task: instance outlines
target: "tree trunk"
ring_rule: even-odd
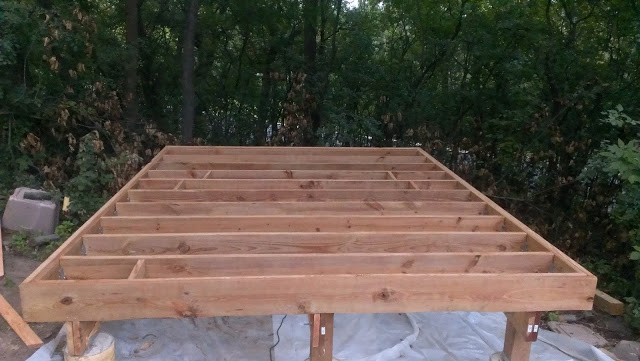
[[[260,146],[265,144],[267,135],[266,132],[266,128],[269,120],[270,108],[270,101],[273,91],[273,81],[272,76],[273,66],[277,53],[276,46],[274,45],[272,39],[272,43],[269,47],[266,58],[261,79],[261,89],[257,113],[258,117],[256,127],[254,131],[254,143]]]
[[[193,137],[195,106],[194,71],[195,65],[194,46],[198,7],[198,0],[190,0],[190,4],[188,9],[183,43],[182,64],[183,105],[182,112],[182,139],[184,143],[192,143]]]
[[[317,81],[316,77],[317,67],[316,63],[317,47],[318,0],[304,0],[303,6],[304,28],[304,47],[305,69],[306,78],[305,79],[305,90],[303,98],[303,104],[304,124],[299,127],[303,129],[303,145],[314,145],[316,141],[313,129],[319,122],[319,113],[317,107]]]
[[[125,6],[126,18],[126,32],[127,60],[125,64],[126,81],[125,84],[125,102],[126,112],[125,110],[126,125],[129,130],[134,130],[138,122],[138,100],[137,96],[138,40],[138,7],[137,0],[126,0]]]

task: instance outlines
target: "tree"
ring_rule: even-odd
[[[125,115],[127,128],[131,130],[135,129],[138,122],[138,98],[137,93],[138,71],[138,55],[139,51],[138,36],[138,0],[125,0],[126,26],[126,35],[127,57],[125,64],[126,79],[125,86],[125,96],[124,96],[126,111]]]
[[[640,119],[640,51],[638,39],[638,0],[569,0],[519,1],[507,0],[359,1],[357,6],[343,0],[240,0],[228,1],[158,0],[46,1],[0,0],[0,136],[0,161],[0,190],[18,185],[42,186],[64,193],[83,194],[83,183],[92,194],[85,199],[99,199],[115,190],[137,166],[181,132],[185,143],[198,142],[220,145],[422,146],[566,252],[579,259],[603,280],[602,287],[620,297],[640,295],[633,287],[639,265],[628,258],[635,227],[638,201],[627,195],[638,186],[609,171],[621,165],[620,159],[602,156],[604,140],[625,140],[621,160],[636,155],[637,130],[615,132],[598,119],[620,104],[631,119]],[[94,163],[114,174],[113,181],[88,171]],[[601,171],[592,179],[579,176],[598,159]],[[83,166],[88,153],[96,160]]]
[[[195,58],[194,50],[195,42],[196,27],[198,8],[198,0],[190,0],[187,13],[182,52],[182,94],[183,98],[182,109],[182,142],[187,143],[192,142],[193,136],[195,109],[195,93],[194,80]]]

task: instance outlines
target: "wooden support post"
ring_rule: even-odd
[[[67,339],[67,350],[69,355],[74,356],[81,356],[85,351],[89,344],[91,338],[98,330],[100,325],[100,321],[66,321]]]
[[[541,312],[521,312],[517,313],[506,313],[507,318],[505,338],[504,348],[503,352],[508,361],[528,361],[530,355],[531,343],[537,340],[538,331],[540,326]]]
[[[310,352],[310,361],[332,361],[333,341],[333,332],[334,314],[330,313],[323,313],[321,314],[313,314],[309,315],[311,331]]]

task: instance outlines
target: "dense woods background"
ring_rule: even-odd
[[[388,0],[382,1],[296,0],[4,0],[0,7],[0,200],[15,186],[38,186],[72,198],[66,218],[80,224],[165,144],[376,146],[422,146],[601,277],[599,287],[629,301],[629,320],[640,327],[640,233],[640,2],[636,0]]]

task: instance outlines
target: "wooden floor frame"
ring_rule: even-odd
[[[541,310],[591,310],[597,278],[420,148],[169,147],[165,148],[21,284],[22,310],[27,321],[48,322],[68,321],[70,354],[81,354],[100,321],[147,318],[288,314],[310,314],[311,328],[310,360],[331,360],[333,314],[444,311],[497,311],[508,313],[504,354],[512,361],[528,360],[530,344],[536,337]]]

